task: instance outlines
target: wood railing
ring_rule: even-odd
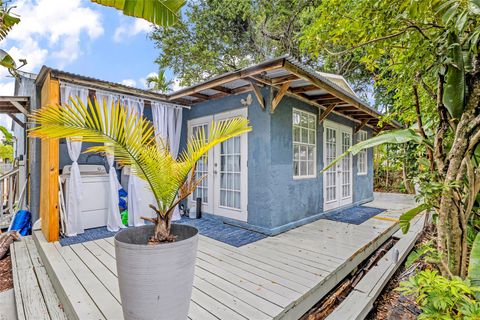
[[[2,173],[2,166],[0,166],[0,217],[2,217],[6,214],[13,214],[15,209],[14,207],[16,200],[18,200],[19,189],[20,167],[11,165],[10,170]]]

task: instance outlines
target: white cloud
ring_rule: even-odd
[[[122,18],[119,25],[115,31],[113,38],[114,42],[121,42],[126,40],[131,37],[135,36],[140,33],[147,33],[151,31],[152,27],[150,23],[145,20],[136,18],[132,23],[125,23],[126,18]]]
[[[142,88],[149,89],[146,79],[149,77],[155,76],[158,74],[155,72],[151,72],[144,77],[145,78],[140,78],[139,81],[142,85],[144,87]]]
[[[0,84],[0,96],[13,96],[14,94],[14,85],[15,83],[13,79],[12,81],[1,83]]]
[[[21,22],[13,28],[2,45],[15,59],[26,58],[28,63],[22,70],[27,71],[37,71],[38,67],[44,63],[49,56],[55,59],[55,66],[61,68],[77,59],[82,53],[82,41],[86,35],[88,40],[97,38],[102,35],[104,31],[101,21],[101,15],[97,12],[84,6],[80,0],[59,1],[55,0],[18,0],[13,11],[21,17]]]
[[[122,84],[127,86],[134,87],[136,86],[136,81],[132,79],[124,79],[126,80],[122,80],[121,84],[122,82]]]

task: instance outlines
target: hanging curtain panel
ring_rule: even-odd
[[[79,139],[67,139],[67,147],[69,156],[72,162],[68,192],[66,195],[66,219],[65,223],[67,236],[75,236],[84,232],[81,216],[82,184],[79,166],[77,161],[81,152],[82,143],[79,136]],[[72,98],[76,101],[79,100],[86,105],[88,102],[88,89],[83,87],[73,85],[66,83],[60,83],[60,90],[61,100],[63,104],[71,103],[70,98]]]
[[[158,138],[157,143],[163,140],[163,143],[168,143],[171,153],[174,157],[178,156],[180,144],[182,121],[182,109],[178,107],[158,101],[153,101],[151,105],[152,109],[153,122],[155,133]],[[178,206],[174,210],[172,220],[175,221],[181,218]]]

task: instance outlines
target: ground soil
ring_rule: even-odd
[[[12,271],[11,258],[8,254],[6,257],[1,260],[0,261],[0,292],[6,291],[7,290],[13,288],[13,278]]]

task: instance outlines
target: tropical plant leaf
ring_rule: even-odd
[[[14,59],[7,53],[4,51],[0,49],[0,66],[2,66],[13,71],[15,70],[16,66]]]
[[[402,231],[405,234],[409,231],[410,225],[411,220],[420,213],[425,210],[430,209],[430,206],[424,203],[416,207],[409,210],[401,215],[399,219],[399,224]]]
[[[355,155],[359,152],[365,149],[388,143],[395,143],[393,144],[403,143],[411,141],[418,143],[428,143],[417,133],[413,129],[409,128],[407,129],[403,129],[393,130],[376,136],[366,140],[358,143],[352,146],[346,151],[325,167],[323,168],[321,172],[324,172],[334,165],[336,163],[349,154]]]
[[[105,144],[89,148],[86,152],[97,152],[114,153],[117,161],[123,165],[130,165],[134,174],[147,181],[157,201],[156,205],[160,213],[166,214],[175,200],[178,191],[185,181],[198,160],[215,145],[245,132],[251,131],[246,118],[238,117],[212,124],[208,137],[200,129],[195,136],[189,139],[186,148],[176,160],[171,154],[168,145],[162,141],[157,145],[153,127],[148,120],[134,113],[129,113],[123,106],[118,103],[107,107],[105,100],[101,106],[97,101],[89,102],[88,109],[80,100],[76,101],[71,99],[69,104],[62,105],[49,105],[34,112],[30,118],[39,125],[29,130],[30,137],[49,138],[67,138],[76,139],[88,142],[100,142]]]
[[[11,13],[10,14],[10,10],[5,8],[6,7],[2,7],[0,10],[0,40],[2,40],[6,37],[8,33],[12,28],[12,27],[20,22],[20,18],[15,16]],[[2,5],[1,1],[0,5]]]
[[[186,2],[186,0],[91,0],[94,2],[106,6],[112,7],[122,11],[126,15],[141,18],[160,26],[169,26],[175,24],[179,19],[179,12]]]
[[[443,99],[443,103],[453,118],[459,119],[464,110],[465,90],[466,86],[465,81],[465,76],[464,63],[462,49],[458,37],[455,33],[451,32],[448,39],[449,43],[448,52],[448,56],[451,61],[448,65],[445,77],[445,85]]]
[[[473,286],[480,287],[480,232],[478,232],[473,243],[470,255],[469,265],[468,270],[468,277],[470,281]],[[480,299],[480,292],[476,292],[477,299]]]

